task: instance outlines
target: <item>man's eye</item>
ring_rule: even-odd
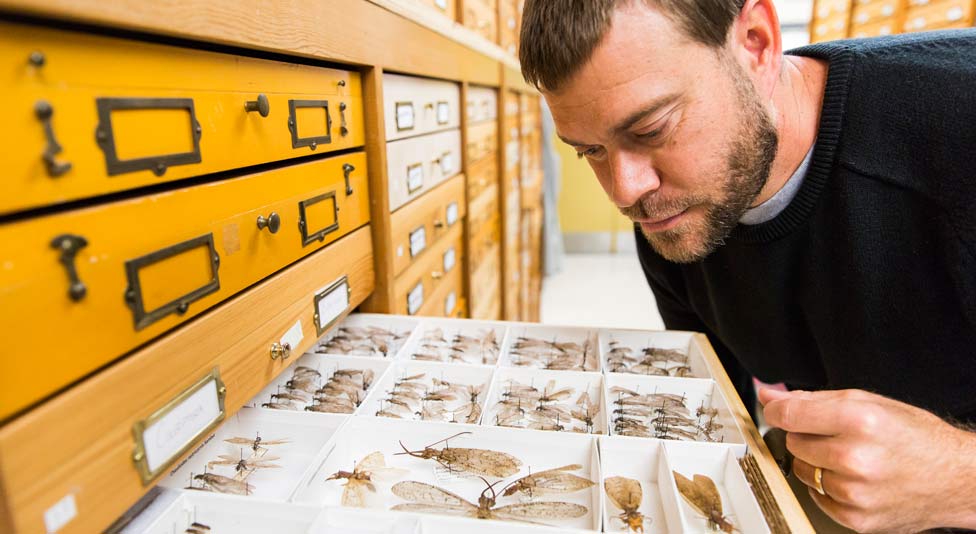
[[[635,134],[637,138],[648,139],[653,139],[659,136],[662,132],[664,128],[658,128],[645,133],[639,133]]]
[[[592,156],[596,154],[598,149],[594,147],[593,147],[577,151],[577,155],[578,159],[582,159],[584,157]]]

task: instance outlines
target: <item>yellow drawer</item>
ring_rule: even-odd
[[[500,252],[500,231],[498,217],[494,216],[489,218],[481,225],[477,227],[469,226],[469,234],[466,247],[468,252],[470,263],[474,268],[479,268],[486,259],[495,251]]]
[[[498,184],[498,164],[497,153],[492,153],[473,164],[469,164],[467,176],[468,178],[468,198],[475,198],[481,196],[486,189]]]
[[[902,29],[906,32],[910,32],[957,27],[973,26],[973,0],[945,0],[930,5],[908,8]]]
[[[464,176],[459,175],[441,184],[422,197],[400,209],[391,216],[391,228],[394,253],[393,262],[394,276],[399,275],[413,262],[424,258],[429,247],[465,218],[466,212],[464,189]]]
[[[847,37],[848,27],[848,15],[843,13],[839,13],[825,19],[815,21],[813,25],[813,34],[811,40],[814,42],[842,39]]]
[[[498,43],[498,13],[496,0],[464,0],[463,5],[464,13],[463,22],[464,26],[476,32],[489,41],[493,43]]]
[[[852,32],[851,36],[857,38],[861,38],[881,36],[891,35],[897,32],[897,23],[893,20],[884,20],[864,25],[856,25],[852,27]]]
[[[0,242],[5,243],[0,274],[0,324],[4,324],[4,357],[0,363],[0,419],[28,406],[138,346],[184,322],[300,258],[369,222],[369,195],[365,154],[356,153],[210,184],[7,224],[0,227]],[[57,339],[57,350],[44,351],[44,372],[37,372],[37,342]]]
[[[456,271],[462,271],[463,253],[461,225],[457,225],[438,241],[431,245],[425,257],[413,263],[400,275],[394,280],[394,305],[392,313],[411,315],[416,315],[427,304],[443,281]]]
[[[421,0],[421,3],[430,6],[440,13],[452,20],[456,20],[456,0]]]
[[[470,202],[468,209],[468,227],[470,235],[474,235],[482,231],[484,227],[488,225],[491,220],[497,219],[499,213],[498,208],[497,185],[492,184]]]
[[[876,0],[866,4],[859,4],[854,7],[852,19],[852,31],[856,33],[857,27],[870,23],[883,20],[895,18],[900,15],[901,9],[901,0]]]
[[[497,90],[489,87],[469,86],[466,97],[466,110],[468,125],[472,125],[483,122],[490,121],[494,121],[497,117],[498,104],[497,101]]]
[[[456,83],[387,73],[383,77],[383,86],[386,139],[390,141],[460,127],[460,88]]]
[[[518,128],[513,126],[509,130],[506,140],[505,148],[506,154],[506,176],[513,177],[517,179],[519,166],[521,161],[521,143],[518,134]]]
[[[461,269],[456,268],[447,274],[421,309],[416,315],[432,317],[452,317],[461,318],[465,316],[465,300],[463,290],[463,279]]]
[[[505,114],[508,117],[517,118],[520,114],[520,102],[519,93],[514,91],[507,91],[504,96]]]
[[[103,531],[148,490],[135,467],[133,425],[145,419],[216,367],[226,388],[224,407],[227,421],[304,351],[310,349],[319,336],[315,321],[316,295],[338,280],[338,291],[343,291],[342,280],[348,285],[347,300],[331,308],[340,318],[364,300],[374,287],[370,232],[366,226],[310,256],[90,378],[0,429],[0,475],[8,491],[0,495],[18,533],[45,533],[45,511],[69,497],[78,513],[58,534],[89,534]],[[271,360],[269,347],[298,325],[302,340],[292,349],[290,358]],[[45,350],[43,358],[54,357],[55,350]],[[176,459],[175,466],[191,453],[187,452]]]
[[[495,154],[498,146],[497,130],[497,126],[495,122],[484,122],[467,128],[467,136],[466,151],[469,165],[478,162],[482,159]]]
[[[389,208],[392,212],[428,191],[437,185],[461,172],[461,139],[460,130],[456,129],[393,142],[387,145],[387,161],[389,196]]]
[[[840,14],[849,15],[852,4],[852,0],[817,0],[814,12],[817,19],[825,19],[833,15]]]
[[[354,73],[33,27],[0,23],[0,61],[5,65],[0,83],[10,111],[0,132],[0,146],[5,146],[5,188],[0,200],[0,214],[268,162],[364,145],[360,75]],[[247,102],[266,103],[268,108],[248,112],[245,107]]]
[[[510,54],[514,56],[518,54],[519,36],[520,25],[519,14],[516,1],[512,0],[500,0],[500,19],[499,23],[500,31],[500,41],[499,45]]]

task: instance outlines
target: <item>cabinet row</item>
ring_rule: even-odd
[[[812,42],[824,41],[849,37],[870,37],[911,32],[973,27],[974,23],[974,0],[818,0],[815,4],[810,29]]]

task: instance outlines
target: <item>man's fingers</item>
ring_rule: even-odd
[[[826,468],[834,469],[838,466],[833,465],[834,460],[832,456],[834,449],[836,438],[828,436],[790,432],[786,437],[786,444],[787,448],[794,457],[814,466],[820,466]]]
[[[843,433],[849,429],[852,423],[849,416],[850,410],[849,404],[844,401],[826,398],[809,397],[791,394],[790,398],[785,398],[769,401],[764,408],[763,415],[769,425],[791,432],[831,436]]]

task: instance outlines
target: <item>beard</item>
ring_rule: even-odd
[[[723,158],[726,167],[717,172],[712,180],[704,182],[722,184],[717,200],[704,193],[678,198],[656,198],[654,192],[646,195],[633,205],[619,209],[621,213],[632,219],[652,219],[657,214],[678,213],[691,208],[704,210],[700,218],[689,218],[677,227],[653,233],[642,232],[654,250],[666,260],[677,263],[692,263],[702,260],[723,244],[767,182],[772,164],[777,152],[778,135],[776,129],[752,83],[733,59],[724,57],[721,62],[729,74],[735,88],[739,113],[736,120],[739,126],[733,134]]]

